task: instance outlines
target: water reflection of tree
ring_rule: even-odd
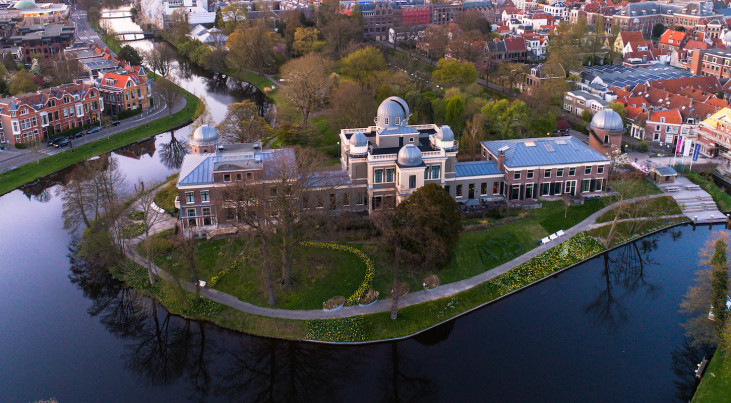
[[[159,153],[161,162],[167,169],[180,169],[183,159],[187,152],[186,149],[186,141],[177,139],[173,130],[169,133],[171,137],[169,142],[160,144]]]
[[[390,342],[389,357],[385,360],[388,362],[387,367],[381,373],[379,382],[382,395],[381,401],[390,403],[436,401],[438,391],[437,386],[433,379],[423,373],[420,366],[408,357],[401,355],[399,352],[400,342]]]
[[[216,386],[218,393],[232,400],[258,402],[298,402],[321,401],[343,401],[338,396],[338,385],[348,380],[350,374],[359,372],[358,368],[369,371],[358,364],[358,356],[352,349],[346,350],[339,348],[309,343],[291,342],[260,338],[246,337],[226,348],[225,353],[230,364],[222,368],[221,373],[216,375],[221,384]]]
[[[676,387],[676,398],[680,401],[687,402],[691,400],[694,394],[696,386],[695,370],[704,357],[708,357],[714,350],[712,347],[705,345],[699,346],[693,343],[690,338],[685,337],[682,343],[674,349],[671,354],[674,377],[673,382]]]
[[[594,318],[596,322],[606,325],[610,330],[615,331],[628,320],[627,311],[621,300],[627,294],[644,291],[645,295],[651,298],[657,298],[660,288],[646,279],[645,268],[658,264],[650,256],[651,252],[657,249],[657,240],[653,238],[647,238],[640,241],[636,241],[614,250],[603,255],[604,265],[601,274],[603,278],[603,284],[594,300],[585,307],[585,312]],[[625,293],[619,296],[617,287],[621,287]]]

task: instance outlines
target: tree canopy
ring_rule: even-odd
[[[365,48],[354,51],[344,58],[341,62],[341,71],[343,75],[347,76],[360,83],[365,83],[376,76],[376,72],[387,70],[387,64],[382,52],[374,47],[369,46]]]
[[[468,62],[463,62],[453,59],[440,59],[437,63],[437,67],[432,73],[433,79],[445,87],[449,87],[461,85],[465,86],[475,82],[477,75],[476,71],[472,64]]]

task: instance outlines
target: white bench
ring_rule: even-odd
[[[677,192],[681,190],[681,188],[676,186],[671,186],[673,187],[667,187],[666,190],[668,192]]]
[[[550,241],[549,237],[544,237],[541,241],[542,244],[546,244],[550,242]]]
[[[563,230],[558,230],[560,231],[556,232],[556,235],[559,237],[564,235],[565,234]]]
[[[558,238],[559,237],[555,234],[551,234],[549,237],[550,240],[554,240]]]

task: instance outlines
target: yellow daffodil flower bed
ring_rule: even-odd
[[[584,232],[534,257],[506,273],[482,284],[453,296],[406,307],[399,310],[398,319],[394,321],[389,318],[389,312],[385,312],[355,317],[308,321],[306,339],[339,342],[356,342],[368,340],[380,340],[407,336],[425,329],[547,277],[556,272],[580,262],[604,250],[602,244]]]
[[[248,257],[242,255],[235,259],[230,266],[220,271],[210,278],[207,285],[209,288],[213,288],[220,279],[224,276],[230,271],[238,267],[243,264],[245,260],[248,260]]]
[[[336,243],[316,242],[305,241],[307,242],[301,242],[301,246],[323,248],[350,253],[358,257],[366,266],[366,273],[363,281],[356,291],[351,296],[347,298],[345,305],[349,306],[357,304],[360,297],[371,287],[373,279],[375,275],[375,267],[373,261],[360,249],[350,246]]]

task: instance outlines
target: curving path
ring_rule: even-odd
[[[405,307],[437,299],[448,297],[472,288],[503,274],[543,252],[560,244],[577,234],[591,228],[599,217],[616,206],[616,203],[605,207],[594,213],[578,224],[565,231],[562,237],[554,241],[539,246],[512,260],[487,271],[466,279],[442,285],[431,291],[421,291],[411,292],[399,299],[399,308]],[[379,300],[375,303],[367,307],[355,306],[347,306],[335,311],[313,310],[290,310],[270,308],[258,306],[242,301],[231,295],[213,289],[205,288],[200,289],[201,295],[209,299],[246,313],[263,316],[279,318],[304,320],[321,319],[330,319],[391,311],[391,299]],[[147,267],[146,260],[136,252],[136,246],[141,240],[141,236],[130,241],[128,247],[128,257],[143,267]],[[173,276],[153,264],[153,270],[159,277],[169,281],[174,281]],[[173,227],[176,219],[172,218],[152,229],[154,233]],[[644,196],[628,200],[630,202],[665,196],[668,194],[663,193],[654,195]],[[195,292],[195,284],[186,282],[182,284],[188,291]],[[725,218],[719,217],[724,222]]]

